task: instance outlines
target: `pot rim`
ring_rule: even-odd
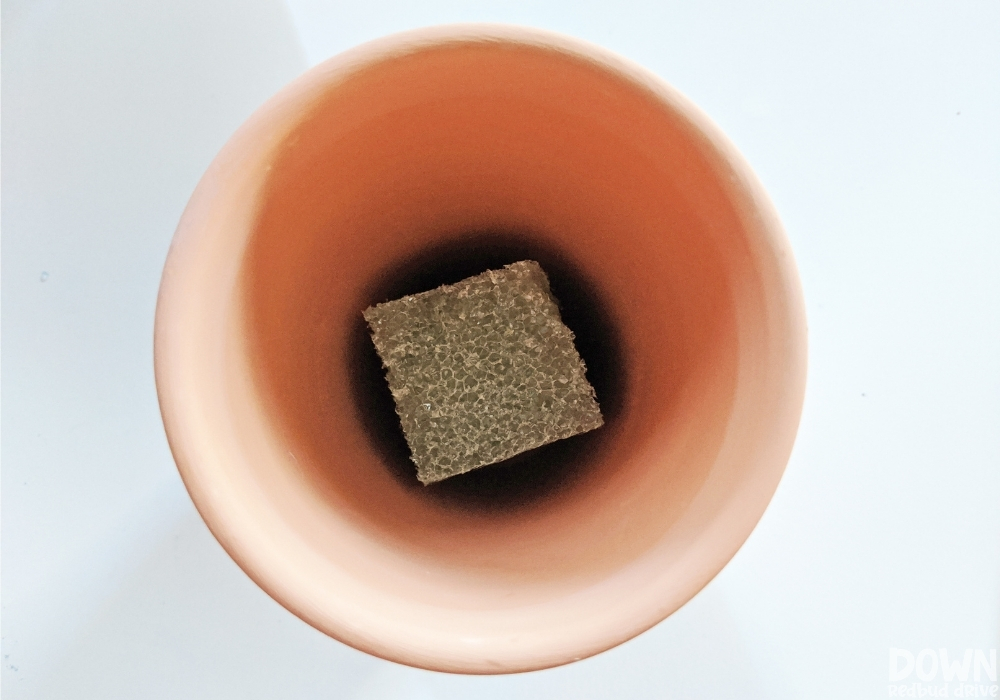
[[[529,671],[560,665],[602,652],[637,635],[666,618],[693,597],[727,564],[751,533],[777,487],[793,445],[805,392],[806,328],[804,302],[791,248],[770,200],[747,162],[713,121],[683,95],[652,72],[602,47],[557,33],[512,25],[475,23],[435,26],[397,33],[356,46],[308,70],[267,101],[241,126],[213,161],[186,208],[170,248],[157,303],[154,343],[154,364],[159,401],[169,443],[182,478],[196,506],[211,531],[236,562],[270,596],[304,620],[341,641],[378,657],[431,670],[487,674]],[[216,457],[199,448],[192,412],[200,409],[190,396],[198,390],[184,374],[184,363],[191,359],[174,340],[185,327],[185,315],[191,313],[185,285],[187,266],[196,265],[203,247],[211,244],[202,233],[206,216],[210,218],[219,178],[252,194],[264,183],[262,178],[243,177],[235,172],[238,163],[266,161],[314,101],[342,79],[382,61],[446,45],[484,42],[534,46],[567,54],[620,77],[687,119],[734,171],[759,210],[766,239],[763,244],[773,251],[787,298],[790,335],[789,391],[785,414],[795,417],[774,453],[782,455],[768,483],[759,485],[763,506],[745,519],[746,528],[724,534],[726,546],[717,549],[709,564],[691,565],[697,572],[683,587],[683,592],[649,610],[640,624],[632,620],[597,644],[581,648],[568,638],[560,649],[527,662],[522,658],[505,658],[501,649],[482,649],[463,658],[456,658],[452,647],[413,649],[413,640],[404,636],[393,639],[371,634],[361,621],[355,626],[332,622],[314,600],[306,600],[279,583],[282,553],[253,551],[256,534],[235,512],[240,508],[231,497],[217,492],[217,485],[199,465]],[[254,215],[250,210],[243,215],[250,221]],[[714,532],[714,543],[724,536]]]

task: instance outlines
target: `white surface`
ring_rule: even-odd
[[[22,2],[3,3],[2,554],[3,696],[14,698],[735,698],[887,698],[889,648],[962,650],[1000,647],[1000,47],[1000,3],[986,1],[816,3],[361,3],[261,0]],[[254,107],[303,68],[362,40],[422,24],[488,19],[539,26],[593,40],[646,65],[688,94],[719,122],[758,171],[785,220],[801,268],[810,321],[810,380],[800,436],[785,478],[761,524],[733,562],[689,605],[647,634],[601,656],[560,669],[509,677],[457,677],[408,669],[368,657],[318,634],[275,604],[240,572],[202,526],[176,476],[159,423],[151,366],[152,315],[160,267],[182,206],[216,150]]]

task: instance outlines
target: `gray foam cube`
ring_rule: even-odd
[[[367,308],[364,312],[377,351],[387,371],[387,379],[420,482],[427,484],[510,458],[527,450],[600,427],[604,422],[593,389],[585,375],[585,366],[574,345],[572,331],[563,324],[545,272],[535,261],[522,261],[448,285]]]

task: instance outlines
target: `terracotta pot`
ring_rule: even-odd
[[[365,44],[312,69],[260,108],[220,152],[196,190],[179,225],[164,272],[156,320],[156,379],[169,443],[191,496],[213,533],[249,576],[285,607],[329,635],[375,655],[419,667],[464,673],[502,673],[549,667],[592,655],[635,636],[677,610],[719,572],[752,531],[777,486],[793,444],[804,394],[806,323],[793,258],[774,210],[748,165],[707,117],[659,78],[601,49],[550,33],[496,26],[456,26],[407,33]],[[416,482],[361,315],[366,305],[524,258],[535,258],[548,270],[605,411],[605,427],[505,464],[424,488]]]

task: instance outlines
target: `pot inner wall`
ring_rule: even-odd
[[[273,160],[242,270],[242,324],[256,391],[276,438],[294,461],[252,465],[262,489],[275,489],[274,507],[301,521],[304,535],[374,587],[399,586],[436,604],[503,605],[536,601],[599,581],[666,541],[712,471],[731,417],[741,352],[756,351],[738,330],[766,313],[754,295],[756,280],[744,226],[718,155],[687,120],[618,75],[599,71],[582,59],[536,46],[448,45],[371,66],[330,88],[280,148]],[[413,474],[360,312],[371,303],[428,288],[524,257],[537,259],[550,274],[606,415],[604,428],[434,487],[421,487]],[[345,532],[391,556],[393,581],[342,552]],[[308,492],[319,506],[304,517],[291,494]],[[447,581],[447,596],[425,581]]]

